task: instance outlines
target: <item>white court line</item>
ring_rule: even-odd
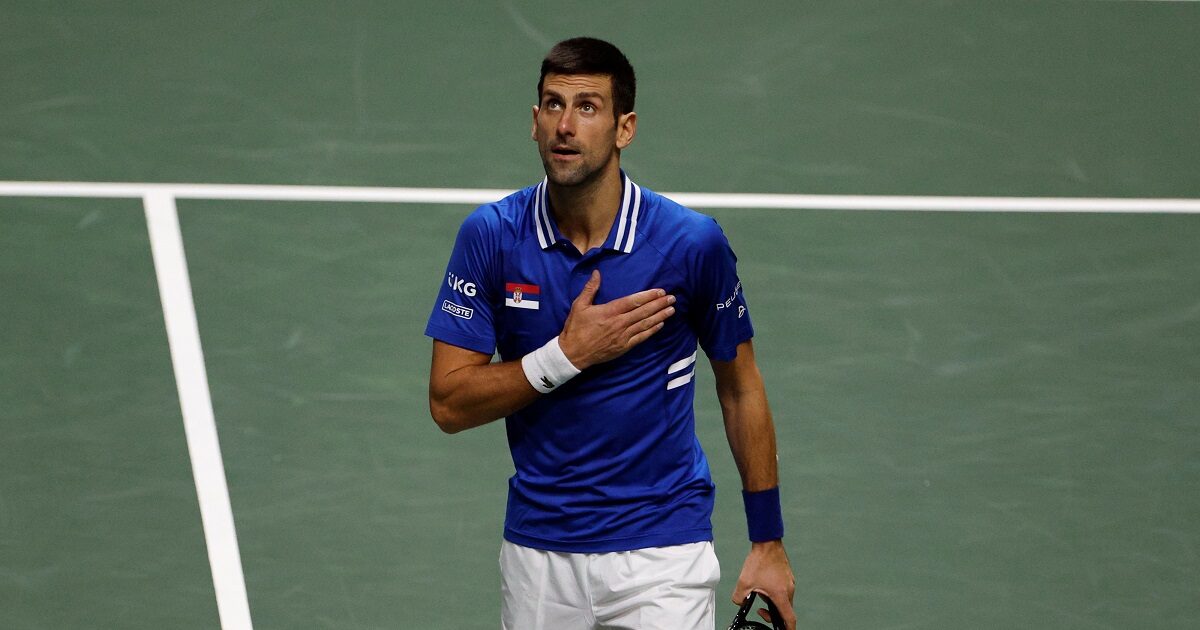
[[[662,194],[684,205],[695,208],[751,208],[803,210],[808,209],[942,212],[1051,212],[1074,213],[1200,213],[1200,199],[1178,198],[1116,198],[837,195],[678,192]],[[290,201],[369,202],[475,205],[497,200],[513,192],[506,189],[347,187],[252,185],[56,182],[0,182],[0,196],[114,198],[142,198],[154,193],[180,199]]]
[[[215,423],[175,201],[170,195],[155,191],[144,196],[145,212],[172,360],[213,580],[221,626],[225,630],[252,630],[251,619],[233,517]]]

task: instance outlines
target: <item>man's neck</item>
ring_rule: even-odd
[[[548,183],[548,193],[554,217],[560,232],[582,253],[601,246],[606,241],[620,206],[623,187],[619,167],[614,163],[611,168],[607,168],[594,180],[570,187],[563,187]]]

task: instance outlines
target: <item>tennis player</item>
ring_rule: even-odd
[[[504,418],[515,472],[511,478],[501,554],[502,626],[507,630],[712,630],[715,622],[715,588],[721,576],[711,540],[714,485],[693,425],[694,376],[699,346],[712,366],[729,444],[742,479],[750,548],[731,599],[739,605],[753,589],[774,600],[787,627],[795,628],[793,576],[784,547],[773,424],[751,341],[753,329],[733,253],[717,222],[636,184],[620,167],[620,154],[636,137],[635,74],[626,57],[612,44],[578,37],[555,44],[542,63],[537,104],[532,109],[532,134],[545,169],[544,181],[475,210],[462,224],[425,334],[434,339],[429,394],[432,417],[450,434]]]

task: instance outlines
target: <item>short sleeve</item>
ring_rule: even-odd
[[[425,331],[427,336],[453,345],[489,355],[494,353],[496,346],[494,322],[498,291],[495,285],[495,268],[499,263],[499,218],[485,205],[469,215],[460,228],[442,283]]]
[[[737,346],[753,337],[753,329],[743,287],[736,269],[736,257],[724,233],[715,220],[705,216],[692,232],[694,250],[689,257],[689,283],[693,297],[691,309],[691,322],[700,344],[711,360],[728,361],[736,358]]]

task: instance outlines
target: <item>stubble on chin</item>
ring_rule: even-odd
[[[549,161],[543,158],[543,166],[549,182],[557,186],[568,187],[577,186],[586,182],[593,173],[589,173],[585,164],[569,165],[556,165]]]

